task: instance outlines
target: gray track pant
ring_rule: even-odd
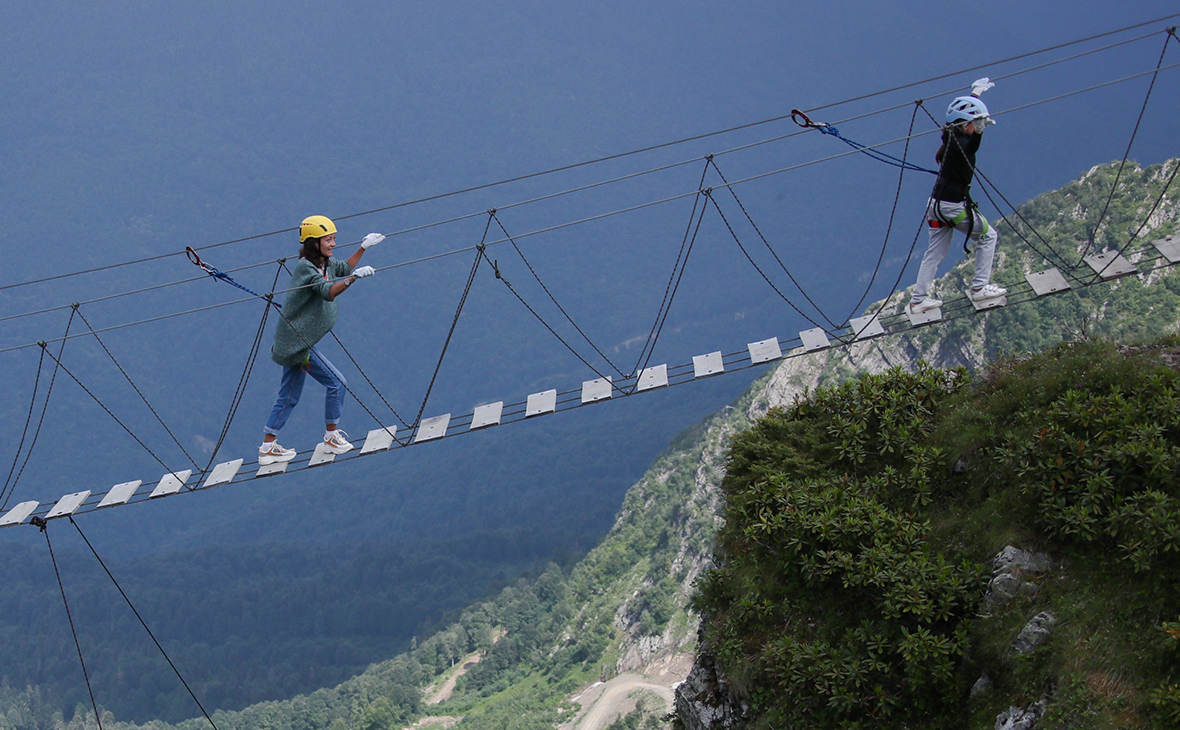
[[[928,248],[923,258],[910,301],[917,303],[927,298],[939,266],[947,255],[955,230],[967,232],[970,222],[965,212],[965,204],[940,201],[931,198],[927,205],[927,221],[955,221],[959,216],[963,218],[952,226],[944,222],[939,226],[928,226],[929,238]],[[982,215],[974,211],[974,223],[971,239],[975,254],[975,262],[972,288],[979,288],[990,282],[998,236],[994,229]]]

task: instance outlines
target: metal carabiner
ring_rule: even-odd
[[[191,262],[199,267],[208,274],[212,275],[216,272],[215,268],[203,262],[195,250],[191,246],[186,246],[185,251],[186,255]]]

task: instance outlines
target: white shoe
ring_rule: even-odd
[[[346,432],[337,429],[330,431],[325,431],[324,438],[325,450],[334,454],[342,454],[347,452],[355,447],[348,441]]]
[[[259,448],[258,464],[263,466],[279,462],[286,462],[292,460],[297,454],[296,450],[283,448],[276,440],[269,442],[264,442]]]
[[[1007,294],[1007,289],[990,283],[977,290],[973,289],[969,295],[972,300],[978,302],[1001,297]]]
[[[941,307],[943,303],[941,300],[932,297],[928,297],[919,302],[915,302],[911,301],[908,306],[908,311],[913,314],[920,314],[927,311]]]

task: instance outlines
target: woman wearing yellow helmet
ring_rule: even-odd
[[[333,327],[337,318],[337,298],[357,280],[374,274],[372,266],[357,267],[366,250],[384,239],[383,234],[369,233],[348,260],[333,259],[337,230],[333,221],[323,216],[309,216],[300,225],[301,249],[286,294],[272,349],[272,359],[283,368],[279,393],[265,426],[263,443],[259,448],[259,465],[290,461],[298,452],[278,445],[277,435],[298,402],[308,374],[326,387],[324,448],[331,453],[342,454],[353,448],[346,435],[338,426],[347,385],[343,375],[315,346]]]

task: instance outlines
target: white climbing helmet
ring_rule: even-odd
[[[982,118],[989,118],[989,112],[985,104],[979,99],[973,96],[962,96],[954,99],[948,107],[946,114],[945,121],[947,125],[964,124]]]

